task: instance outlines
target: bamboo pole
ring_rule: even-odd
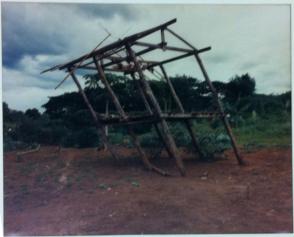
[[[134,80],[141,96],[143,100],[145,107],[150,115],[153,115],[153,112],[150,106],[142,88],[138,80],[137,81],[134,74],[131,74],[132,79]],[[153,122],[155,129],[156,133],[157,133],[159,138],[162,142],[164,146],[165,147],[168,154],[172,159],[173,157],[172,152],[170,150],[164,138],[160,128],[160,123],[159,125],[156,121],[154,124]]]
[[[145,107],[150,115],[154,114],[153,113],[149,103],[148,102],[148,101],[145,95],[144,94],[144,93],[141,86],[140,85],[138,81],[135,77],[134,73],[132,73],[131,76],[136,85],[136,86],[138,89],[139,93],[141,96]]]
[[[106,99],[105,110],[105,114],[107,119],[109,116],[109,101],[110,100]],[[109,134],[109,127],[106,123],[106,125],[104,125],[104,129],[106,137],[108,138]],[[104,150],[106,151],[108,149],[106,144],[104,144]],[[99,147],[96,149],[99,150]]]
[[[101,81],[104,85],[107,91],[119,114],[122,118],[122,119],[127,121],[128,117],[122,107],[117,97],[111,87],[105,75],[100,62],[94,57],[93,58],[96,67]],[[158,168],[151,164],[148,158],[142,148],[141,148],[139,140],[135,133],[130,125],[127,125],[128,132],[131,137],[133,143],[137,149],[138,152],[145,166],[148,170],[153,170],[163,175],[167,175],[167,173]]]
[[[184,108],[178,96],[170,79],[167,75],[166,71],[163,65],[160,65],[160,68],[167,83],[169,89],[176,104],[178,108],[179,112],[183,113],[184,115],[185,111]],[[184,123],[188,131],[192,141],[192,143],[197,153],[198,152],[200,156],[200,158],[203,157],[203,153],[201,151],[198,140],[193,130],[193,125],[191,120],[185,120]]]
[[[222,104],[219,99],[218,96],[217,92],[210,80],[210,79],[202,62],[198,54],[195,54],[195,57],[201,70],[204,77],[209,86],[209,87],[213,94],[213,96],[219,111],[221,115],[221,118],[224,124],[224,126],[230,138],[233,149],[237,160],[239,164],[240,165],[244,165],[245,163],[240,153],[234,136],[230,125],[224,111]]]
[[[194,55],[202,73],[212,93],[218,109],[221,115],[222,120],[224,124],[224,126],[230,138],[233,149],[237,160],[240,166],[241,165],[246,164],[242,157],[237,146],[237,144],[230,125],[224,111],[221,101],[219,100],[217,92],[214,87],[208,75],[201,59],[199,56],[199,51],[191,44],[183,38],[173,31],[167,28],[165,29],[181,41],[183,42],[191,48],[195,50],[195,51]]]
[[[119,156],[118,156],[116,151],[114,147],[108,141],[108,139],[105,133],[104,127],[101,123],[97,115],[89,101],[77,78],[73,72],[69,70],[71,76],[73,80],[77,86],[79,91],[82,96],[84,101],[90,112],[95,123],[99,137],[101,138],[103,143],[105,147],[107,147],[113,157],[114,157],[117,161]]]
[[[140,65],[136,57],[134,52],[131,48],[129,44],[126,44],[126,48],[130,57],[130,60],[134,62],[135,66],[136,69],[139,75],[140,80],[138,81],[140,82],[145,95],[149,99],[152,104],[154,108],[154,111],[156,114],[160,119],[160,123],[162,128],[162,132],[164,136],[167,145],[173,156],[173,157],[176,161],[177,166],[182,176],[185,176],[185,170],[183,162],[180,156],[179,155],[175,142],[171,134],[167,123],[166,120],[161,118],[162,111],[156,99],[148,82],[146,81]]]

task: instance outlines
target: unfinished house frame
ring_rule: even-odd
[[[199,55],[211,49],[211,47],[197,49],[168,27],[177,21],[174,19],[163,24],[147,30],[124,38],[100,48],[97,47],[89,53],[69,62],[55,66],[42,72],[46,72],[56,70],[64,70],[69,73],[58,86],[61,84],[70,76],[78,88],[81,95],[95,122],[99,136],[106,147],[114,158],[118,159],[118,153],[113,145],[109,143],[108,138],[105,132],[105,125],[111,125],[118,124],[126,126],[131,139],[139,154],[146,168],[157,172],[163,175],[168,175],[168,173],[153,165],[140,145],[139,140],[133,129],[133,125],[140,123],[152,123],[169,156],[174,159],[181,175],[185,176],[185,168],[174,139],[171,133],[167,121],[182,121],[185,125],[191,138],[193,146],[200,156],[202,155],[200,147],[195,133],[192,127],[192,119],[199,118],[208,118],[217,116],[221,119],[228,134],[237,160],[240,165],[244,164],[243,160],[238,149],[237,145],[217,92],[212,84],[201,59]],[[200,112],[186,113],[182,104],[165,70],[164,66],[171,62],[185,58],[190,56],[194,57],[213,96],[213,99],[218,110],[214,113]],[[124,110],[117,96],[111,87],[105,75],[105,71],[120,72],[126,75],[130,75],[133,80],[146,108],[147,114],[136,116],[130,116]],[[106,116],[95,112],[92,106],[75,74],[75,69],[84,69],[93,70],[98,73],[99,79],[105,88],[118,113],[116,116]],[[155,68],[159,68],[167,85],[179,112],[176,113],[163,113],[146,77],[145,72],[154,70]],[[178,56],[161,61],[148,61],[143,59],[142,56],[154,50],[174,51],[182,54]],[[169,45],[166,40],[166,32],[185,44],[187,48],[174,47]],[[161,43],[156,44],[148,43],[140,41],[141,39],[155,33],[159,33]],[[135,47],[142,50],[135,51]]]

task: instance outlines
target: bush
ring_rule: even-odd
[[[76,137],[76,133],[72,132],[70,132],[66,134],[63,139],[61,143],[63,147],[76,147],[76,142],[77,144],[76,139],[77,141]]]
[[[28,145],[25,143],[19,141],[15,141],[8,137],[6,139],[5,137],[3,144],[3,148],[4,152],[17,150],[20,149],[25,149]]]
[[[66,135],[62,141],[62,146],[67,147],[87,148],[88,147],[97,147],[99,144],[99,138],[97,132],[95,128],[85,128],[76,132],[75,131],[69,132]]]
[[[179,123],[173,123],[171,127],[171,132],[174,138],[177,145],[180,146],[191,146],[191,139],[189,133],[187,129],[183,124]]]
[[[85,128],[77,132],[76,139],[77,147],[82,148],[91,147],[95,147],[99,145],[99,140],[97,132],[98,131],[94,128]]]
[[[160,146],[161,142],[159,139],[158,135],[154,132],[156,131],[152,131],[148,133],[146,133],[144,134],[139,137],[140,142],[143,147],[156,147]]]
[[[129,136],[125,134],[120,132],[115,132],[117,133],[109,133],[109,142],[113,144],[123,144],[129,146],[131,146],[131,142]]]
[[[204,156],[203,158],[206,159],[213,159],[215,154],[219,154],[224,152],[227,149],[231,147],[230,139],[229,136],[223,133],[217,134],[209,133],[211,134],[200,135],[199,144],[202,152]]]

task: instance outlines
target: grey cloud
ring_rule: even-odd
[[[76,10],[86,16],[90,18],[102,18],[109,19],[115,16],[116,15],[118,15],[122,17],[127,20],[133,20],[138,17],[137,16],[136,12],[132,10],[129,6],[130,5],[112,4],[84,4],[78,4],[80,5],[75,5]]]
[[[34,17],[34,8],[28,10],[27,5],[17,3],[2,3],[2,28],[3,50],[3,64],[8,67],[15,67],[18,61],[25,55],[48,54],[63,54],[67,49],[67,45],[66,38],[63,32],[55,31],[51,29],[46,29],[44,22],[38,22],[41,17]]]
[[[69,51],[70,43],[76,35],[81,21],[84,22],[94,18],[106,20],[109,20],[117,15],[127,20],[134,19],[136,14],[126,5],[120,5],[114,4],[110,5],[102,4],[69,4],[19,3],[7,2],[2,4],[2,22],[3,56],[3,64],[8,67],[15,68],[20,59],[26,55],[36,55],[41,54],[62,55]]]
[[[214,63],[227,62],[233,59],[233,56],[228,53],[224,53],[226,52],[222,53],[219,53],[209,54],[209,56],[206,56],[207,61],[211,63]]]
[[[244,63],[240,65],[239,69],[244,70],[253,70],[255,68],[260,66],[260,63],[259,63],[255,61],[247,61],[249,62],[244,62]]]

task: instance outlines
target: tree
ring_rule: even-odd
[[[233,78],[227,83],[226,88],[226,93],[225,93],[228,100],[233,101],[237,100],[238,101],[239,101],[241,97],[245,97],[253,95],[255,91],[255,80],[256,79],[252,78],[248,73],[240,76],[238,76],[238,75]]]
[[[25,111],[25,115],[35,120],[35,119],[39,119],[41,116],[40,112],[35,108],[31,109],[28,109]]]

